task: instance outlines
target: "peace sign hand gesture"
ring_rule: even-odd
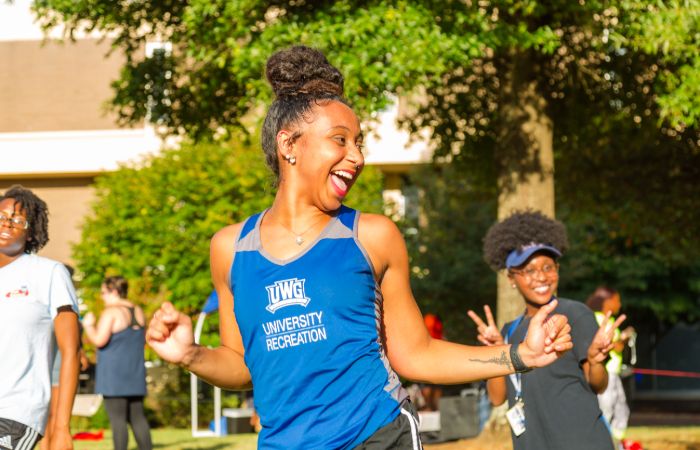
[[[588,349],[587,356],[589,363],[594,364],[604,362],[614,345],[613,340],[614,336],[614,332],[626,318],[624,314],[618,317],[614,323],[610,323],[611,312],[607,311],[605,317],[593,339]]]
[[[476,324],[478,333],[477,340],[486,346],[503,345],[504,341],[496,325],[491,311],[489,305],[484,305],[485,316],[487,321],[486,324],[474,311],[470,310],[466,313],[474,322]]]

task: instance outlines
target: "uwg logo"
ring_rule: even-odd
[[[292,278],[292,279],[277,281],[272,285],[266,287],[268,295],[269,303],[266,309],[273,313],[278,309],[288,306],[295,305],[306,306],[310,300],[305,294],[304,287],[305,279]]]

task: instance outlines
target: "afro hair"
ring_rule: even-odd
[[[483,240],[483,253],[485,262],[495,271],[506,268],[506,258],[513,251],[533,243],[543,244],[554,247],[564,254],[568,248],[568,240],[565,226],[560,222],[550,218],[537,211],[517,211],[502,221],[491,226]]]

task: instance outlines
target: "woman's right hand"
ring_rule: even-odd
[[[87,312],[81,321],[83,326],[86,327],[90,327],[95,325],[96,323],[96,319],[93,313],[91,312]]]
[[[478,333],[477,340],[483,344],[489,346],[500,345],[504,345],[504,340],[496,325],[491,311],[488,305],[484,305],[485,316],[487,320],[486,324],[474,311],[469,310],[467,314],[474,322],[476,324]]]
[[[146,341],[161,358],[169,362],[177,364],[181,364],[190,350],[195,346],[191,319],[186,315],[180,312],[169,302],[165,302],[154,314],[149,324],[146,334]]]

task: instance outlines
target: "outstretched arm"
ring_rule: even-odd
[[[174,308],[172,304],[165,302],[154,315],[149,325],[147,333],[147,343],[166,361],[178,364],[210,383],[226,389],[249,389],[251,385],[251,377],[243,358],[243,344],[233,311],[233,299],[228,280],[228,271],[232,262],[235,239],[240,229],[240,224],[225,228],[216,234],[212,240],[210,257],[213,282],[219,299],[219,309],[221,345],[212,349],[195,344],[191,319]]]
[[[363,214],[360,219],[359,235],[361,243],[367,250],[380,283],[384,301],[384,319],[387,353],[391,365],[400,375],[413,380],[442,384],[454,384],[505,375],[514,372],[509,345],[486,347],[467,346],[430,338],[424,325],[421,314],[410,289],[408,274],[408,257],[403,238],[393,222],[383,216]],[[571,341],[562,339],[568,334],[566,317],[557,315],[547,318],[556,305],[553,301],[531,319],[527,340],[519,348],[519,355],[526,366],[537,367],[549,364],[558,358],[560,353],[569,350],[572,346]]]

